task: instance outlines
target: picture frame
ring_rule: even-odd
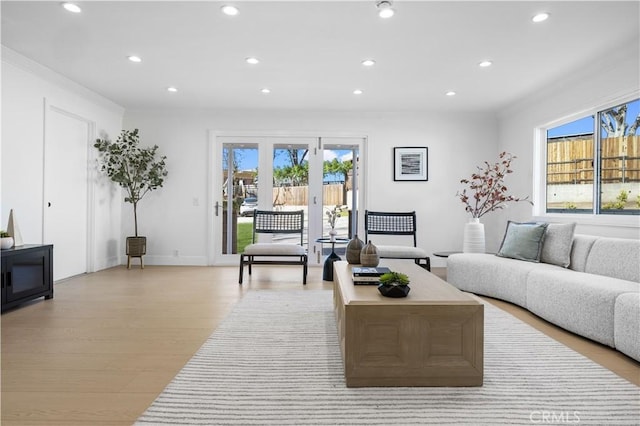
[[[428,147],[394,147],[394,181],[428,181]]]

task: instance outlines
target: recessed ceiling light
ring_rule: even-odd
[[[271,93],[271,90],[267,88],[263,88],[262,90],[261,88],[261,92],[264,94],[268,94]]]
[[[254,65],[259,63],[260,62],[257,58],[253,57],[248,57],[245,59],[247,63]]]
[[[363,94],[363,91],[360,89],[355,89],[353,92],[354,95],[359,95]]]
[[[142,61],[142,59],[138,56],[132,55],[127,57],[129,61],[138,63]]]
[[[81,8],[77,5],[73,3],[66,2],[61,5],[68,11],[74,13],[79,13],[81,12]]]
[[[363,66],[370,67],[376,64],[375,60],[371,59],[366,59],[361,62]]]
[[[548,19],[550,15],[550,14],[546,12],[542,12],[535,15],[532,19],[533,22],[537,23],[542,22]]]
[[[176,92],[179,90],[175,87],[171,86],[167,88],[167,91],[172,92]]]
[[[225,5],[221,7],[221,11],[225,14],[230,16],[234,16],[238,14],[240,12],[239,11],[235,6],[229,5]]]
[[[381,18],[388,18],[392,17],[395,13],[395,11],[392,6],[392,3],[389,1],[379,1],[376,6],[378,10],[378,13]]]
[[[455,96],[456,94],[456,92],[454,91],[448,91],[447,93],[446,91],[446,96]]]
[[[477,64],[481,67],[488,67],[492,65],[492,61],[486,60],[485,60]]]

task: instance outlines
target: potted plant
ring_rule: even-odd
[[[500,152],[498,162],[491,164],[485,161],[483,167],[477,167],[477,171],[471,175],[471,179],[463,179],[459,182],[469,186],[456,194],[465,206],[465,210],[471,214],[471,219],[465,226],[463,246],[463,252],[485,252],[484,225],[480,222],[480,218],[487,213],[505,208],[508,202],[526,201],[532,204],[527,197],[521,198],[508,195],[508,189],[504,182],[506,175],[512,173],[511,163],[516,157],[508,152]]]
[[[381,275],[379,279],[380,283],[378,289],[383,296],[398,298],[407,296],[410,290],[409,284],[410,280],[406,274],[392,271]]]
[[[127,244],[128,268],[132,257],[142,257],[146,252],[146,237],[138,236],[137,207],[139,202],[146,194],[163,186],[164,180],[168,173],[165,162],[166,156],[156,157],[158,146],[144,147],[139,146],[138,128],[131,131],[123,130],[115,142],[105,139],[97,139],[94,146],[99,152],[101,165],[100,169],[113,181],[126,190],[124,201],[133,204],[134,222],[134,236],[127,238]]]
[[[0,248],[3,249],[8,249],[14,246],[14,240],[12,236],[7,232],[3,230],[0,230]]]

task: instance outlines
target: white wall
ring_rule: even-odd
[[[113,135],[119,133],[122,126],[123,108],[70,81],[48,69],[3,47],[2,52],[2,75],[1,216],[0,227],[6,228],[9,212],[13,208],[25,244],[39,244],[43,242],[43,174],[45,133],[44,126],[45,115],[44,102],[93,122],[98,137],[103,130]],[[94,189],[94,217],[89,220],[94,246],[93,269],[97,270],[120,263],[120,193],[102,177],[97,177],[90,183]],[[68,217],[69,232],[73,232],[75,218]]]
[[[365,208],[383,210],[416,210],[418,218],[419,244],[430,252],[461,249],[463,224],[468,220],[462,204],[455,196],[460,187],[459,180],[473,173],[478,160],[497,155],[497,129],[495,116],[486,114],[388,113],[354,114],[349,113],[284,111],[277,112],[243,111],[173,110],[169,111],[126,111],[123,127],[128,129],[139,128],[143,145],[159,145],[161,153],[167,156],[168,177],[164,187],[148,195],[139,206],[139,228],[148,238],[146,264],[207,264],[208,203],[215,201],[208,199],[209,131],[230,133],[235,132],[300,134],[324,136],[359,135],[368,137],[367,159],[367,180],[363,189],[367,200]],[[429,150],[429,180],[425,182],[393,182],[392,152],[395,146],[427,146]],[[133,228],[131,206],[123,205],[123,237],[131,233]],[[434,265],[444,266],[445,260],[435,258]],[[179,250],[179,258],[172,256],[175,249]],[[193,199],[199,199],[199,206],[194,206]]]
[[[507,108],[499,114],[499,148],[513,153],[519,157],[514,164],[515,171],[512,188],[514,194],[534,196],[534,129],[583,111],[597,108],[629,95],[636,97],[640,97],[640,40],[634,39],[627,44],[611,50],[599,61],[584,65],[581,69],[561,80],[552,83],[547,88],[532,95]],[[621,216],[565,215],[535,216],[540,220],[564,222],[571,221],[577,222],[576,232],[593,235],[612,236],[624,238],[640,238],[640,216]],[[512,206],[508,211],[500,212],[501,219],[526,220],[532,219],[532,212],[529,206],[521,204]],[[544,210],[544,198],[538,207]]]
[[[360,113],[279,111],[155,110],[126,111],[105,99],[4,48],[2,52],[2,186],[1,227],[7,222],[9,209],[15,209],[24,239],[30,244],[42,241],[43,180],[43,100],[96,122],[96,132],[116,138],[121,128],[140,128],[143,145],[160,145],[160,152],[167,156],[169,175],[164,187],[148,195],[139,206],[140,232],[150,238],[145,262],[151,264],[206,264],[208,256],[207,242],[209,194],[209,132],[268,134],[335,136],[340,135],[368,137],[367,158],[366,202],[365,209],[416,210],[418,214],[419,244],[429,251],[460,250],[463,225],[468,217],[455,193],[462,188],[458,180],[469,176],[483,160],[492,161],[502,149],[518,155],[514,165],[515,173],[507,181],[511,193],[520,196],[533,195],[534,128],[574,113],[640,90],[637,40],[609,55],[606,61],[590,65],[505,109],[497,116],[485,113]],[[131,234],[133,227],[131,205],[122,203],[120,191],[100,177],[95,180],[94,226],[95,242],[95,270],[122,262],[124,237]],[[392,149],[397,146],[427,146],[429,150],[429,182],[393,182]],[[484,217],[488,251],[497,250],[507,220],[529,220],[534,212],[529,204],[520,203]],[[576,219],[579,223],[578,233],[638,238],[638,225],[622,225],[611,220],[604,222],[582,216]],[[435,266],[444,266],[444,260],[432,257]],[[177,259],[172,253],[177,249],[181,253]]]

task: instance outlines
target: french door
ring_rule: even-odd
[[[362,138],[278,137],[247,137],[217,136],[212,142],[212,201],[210,243],[211,250],[210,263],[219,265],[239,263],[239,255],[252,240],[253,210],[303,210],[305,217],[305,230],[304,245],[309,250],[309,265],[321,264],[323,246],[315,240],[327,235],[330,228],[327,211],[338,211],[335,227],[339,237],[348,238],[357,225],[357,207],[361,201],[359,189],[360,154],[364,142]],[[273,234],[260,242],[296,242],[295,237]]]

